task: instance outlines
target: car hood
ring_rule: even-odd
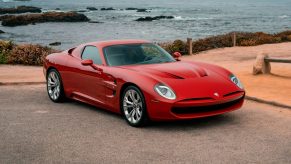
[[[206,69],[200,66],[196,65],[192,63],[184,62],[170,62],[172,63],[152,64],[142,65],[122,66],[124,68],[136,71],[150,75],[160,79],[161,78],[180,79],[186,79],[207,76],[207,72]]]
[[[122,66],[122,68],[131,70],[145,75],[151,77],[155,79],[159,82],[167,85],[173,89],[179,99],[198,98],[205,97],[218,98],[214,94],[225,95],[239,91],[243,91],[239,88],[229,80],[229,73],[223,72],[220,67],[212,67],[211,65],[207,64],[191,62],[187,62],[179,61],[181,62],[164,63],[160,64],[138,65],[126,66]]]

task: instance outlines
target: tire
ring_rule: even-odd
[[[47,83],[47,92],[49,97],[52,101],[56,103],[63,102],[65,99],[65,95],[62,81],[61,77],[59,73],[56,69],[50,69],[47,74],[47,79],[46,77]]]
[[[141,127],[147,125],[149,121],[148,115],[147,113],[145,99],[142,93],[137,87],[133,86],[128,86],[124,91],[121,98],[121,111],[123,115],[124,118],[129,125],[135,127]]]

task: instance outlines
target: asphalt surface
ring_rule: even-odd
[[[25,85],[21,86],[0,86],[0,163],[233,163],[291,163],[291,110],[246,101],[242,109],[224,115],[188,121],[153,123],[145,128],[132,128],[118,115],[81,103],[73,101],[59,104],[52,103],[48,98],[44,85]]]

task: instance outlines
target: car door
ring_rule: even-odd
[[[89,46],[85,46],[82,52],[81,56],[81,60],[86,60],[90,59],[93,60],[93,65],[95,66],[88,66],[82,65],[80,60],[79,70],[77,73],[78,84],[76,90],[78,90],[82,95],[80,96],[84,96],[84,98],[92,100],[98,103],[104,104],[105,102],[105,98],[104,94],[105,90],[103,83],[102,73],[102,63],[103,65],[101,58],[98,48],[95,46],[87,45]],[[101,69],[96,69],[96,68],[100,68]]]

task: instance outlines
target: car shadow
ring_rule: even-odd
[[[229,124],[233,124],[232,125],[237,123],[237,119],[236,115],[231,113],[227,113],[220,115],[212,116],[208,117],[191,119],[185,120],[165,121],[150,121],[148,125],[144,127],[141,128],[145,129],[149,129],[147,130],[154,129],[173,130],[190,128],[191,129],[208,128],[221,126]],[[108,110],[96,107],[92,105],[88,104],[78,101],[73,100],[69,100],[67,103],[83,107],[83,108],[94,111],[107,117],[114,117],[114,118],[124,122],[125,123],[120,125],[122,126],[129,126],[121,115],[121,114],[116,113]]]
[[[123,119],[121,115],[118,113],[113,112],[102,108],[97,107],[93,105],[88,104],[80,101],[70,99],[69,101],[68,99],[66,103],[71,104],[82,107],[83,108],[88,109],[92,111],[97,112],[104,115],[117,118],[119,119]]]
[[[167,121],[157,122],[151,122],[148,128],[169,130],[172,129],[195,129],[204,128],[202,129],[216,127],[225,125],[230,124],[234,124],[236,121],[236,116],[230,113],[226,113],[226,114],[219,115],[201,118],[198,118],[186,120]]]

